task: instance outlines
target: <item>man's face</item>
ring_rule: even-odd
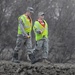
[[[41,15],[40,18],[43,19],[44,19],[44,15]]]
[[[31,16],[32,13],[30,12],[26,13],[29,15],[27,16]]]

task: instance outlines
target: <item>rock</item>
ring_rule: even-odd
[[[32,68],[31,70],[27,70],[27,74],[30,75],[34,74],[32,72]]]
[[[13,55],[13,49],[11,48],[5,48],[0,54],[1,57],[0,58],[2,60],[11,60]]]

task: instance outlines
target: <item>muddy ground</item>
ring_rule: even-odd
[[[63,64],[52,64],[54,63],[49,64],[39,63],[33,64],[26,62],[17,63],[13,63],[9,61],[1,61],[0,64],[0,75],[75,75],[75,64],[67,64],[69,63]]]

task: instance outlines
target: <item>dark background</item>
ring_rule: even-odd
[[[45,13],[45,19],[48,23],[49,27],[49,59],[51,62],[64,63],[68,62],[72,63],[73,62],[74,64],[75,60],[75,0],[0,0],[0,59],[3,60],[3,59],[10,60],[12,57],[13,50],[15,46],[16,42],[18,21],[18,17],[22,14],[25,13],[27,6],[32,6],[34,9],[34,14],[32,16],[33,20],[33,24],[34,22],[37,18],[37,13],[40,11],[44,11]],[[32,31],[32,39],[35,39],[34,38],[34,34]],[[33,45],[36,43],[34,43],[35,41],[33,40]]]

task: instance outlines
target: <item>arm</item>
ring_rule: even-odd
[[[40,34],[42,33],[38,26],[38,22],[35,22],[33,28],[34,32]]]
[[[25,32],[23,23],[21,19],[19,21],[19,25],[21,29],[22,33],[22,35],[27,37],[29,35]]]
[[[47,25],[47,37],[48,35],[48,23]]]
[[[47,38],[48,36],[48,26],[47,22],[45,22],[46,24],[46,28]]]

